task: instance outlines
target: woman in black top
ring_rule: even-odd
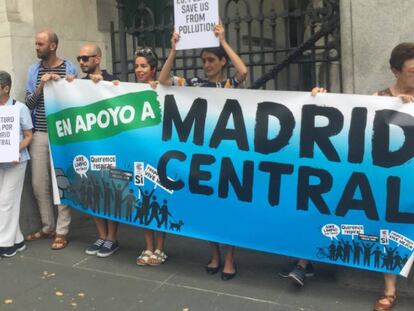
[[[171,71],[176,54],[176,44],[179,39],[179,34],[174,32],[171,39],[171,49],[168,57],[159,75],[159,83],[163,85],[193,86],[198,87],[233,88],[240,87],[245,81],[247,74],[247,69],[241,58],[237,54],[231,47],[226,40],[224,34],[224,29],[222,25],[218,23],[213,30],[215,34],[219,39],[220,47],[214,48],[206,48],[201,51],[201,57],[203,64],[203,68],[205,75],[205,79],[197,77],[188,79],[172,76],[170,76]],[[221,278],[224,280],[231,280],[236,274],[236,268],[234,262],[234,246],[227,246]],[[216,274],[221,268],[219,244],[211,242],[212,254],[210,261],[205,268],[208,274]],[[225,67],[230,59],[235,68],[236,72],[234,76],[230,78],[225,78]]]

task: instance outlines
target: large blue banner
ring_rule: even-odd
[[[63,202],[89,214],[157,230],[269,252],[371,270],[407,275],[414,259],[414,200],[413,196],[414,106],[402,104],[398,98],[329,94],[311,97],[309,93],[294,92],[174,87],[158,87],[155,91],[144,84],[122,83],[116,87],[110,82],[75,81],[71,83],[64,81],[48,83],[45,90],[46,109],[50,143],[60,197]]]

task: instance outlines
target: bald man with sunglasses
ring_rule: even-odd
[[[111,81],[114,85],[118,85],[119,81],[117,77],[108,73],[108,72],[100,67],[102,58],[102,53],[100,47],[93,43],[87,43],[81,47],[77,60],[83,73],[87,75],[81,79],[91,80],[96,83],[100,81]],[[98,233],[98,238],[94,243],[86,248],[85,253],[89,255],[95,255],[102,258],[110,256],[119,249],[119,244],[117,240],[118,222],[97,217],[94,217],[94,219]],[[72,81],[75,77],[67,77],[67,81]]]

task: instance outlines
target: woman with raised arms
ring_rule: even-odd
[[[163,85],[191,86],[200,87],[229,88],[236,88],[242,86],[247,76],[247,69],[242,60],[226,41],[224,33],[223,25],[219,24],[214,27],[213,31],[218,38],[220,43],[219,47],[201,49],[201,56],[205,78],[194,77],[192,78],[183,78],[170,75],[176,55],[176,44],[180,38],[179,32],[173,32],[171,40],[171,49],[167,59],[160,73],[158,81]],[[226,252],[224,262],[224,266],[221,275],[222,280],[230,280],[236,276],[236,268],[234,260],[234,246],[226,246]],[[221,268],[221,260],[219,244],[210,242],[212,253],[210,260],[205,268],[208,274],[216,274]],[[234,76],[230,78],[225,76],[225,68],[230,60],[234,66],[236,71]]]

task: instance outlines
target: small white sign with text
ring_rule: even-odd
[[[219,41],[213,31],[215,25],[219,23],[218,0],[174,0],[175,31],[180,34],[180,39],[177,43],[176,50],[193,49],[198,48],[215,47],[219,46]]]

